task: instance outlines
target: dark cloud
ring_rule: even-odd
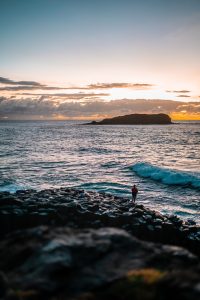
[[[174,90],[172,91],[168,90],[165,92],[172,93],[177,93],[181,94],[185,93],[189,93],[192,91],[186,90]]]
[[[153,85],[152,84],[142,83],[99,83],[95,84],[92,84],[88,85],[88,88],[91,89],[105,89],[120,88],[124,88],[141,89],[149,89],[153,87]]]
[[[184,103],[177,107],[178,112],[181,111],[186,111],[190,113],[193,113],[200,114],[200,103],[198,102],[190,102],[188,103]]]
[[[56,87],[50,86],[40,85],[38,86],[10,86],[0,87],[0,91],[12,91],[10,92],[19,91],[24,91],[28,90],[26,91],[37,90],[63,90],[67,88],[61,87]]]
[[[49,86],[42,84],[38,82],[32,81],[15,81],[7,78],[1,77],[0,78],[0,84],[2,84],[5,86],[1,87],[0,86],[0,91],[9,91],[14,92],[14,91],[33,90],[53,90],[66,89],[63,87],[59,87]]]
[[[0,91],[16,91],[31,90],[37,90],[39,89],[42,90],[40,89],[45,90],[53,90],[58,89],[60,88],[51,87],[43,86],[37,85],[39,86],[25,86],[21,85],[23,86],[12,86],[0,87]]]
[[[149,89],[153,87],[155,85],[144,83],[98,83],[94,84],[90,84],[86,86],[71,86],[65,87],[65,89],[69,89],[74,90],[78,89],[79,90],[86,90],[101,89],[105,89],[120,88],[124,88],[139,89],[143,90],[144,89]]]
[[[25,113],[29,115],[33,115],[37,114],[45,108],[46,110],[46,115],[47,115],[53,111],[55,106],[57,102],[46,99],[43,97],[39,97],[36,99],[29,98],[23,99],[15,99],[11,98],[3,99],[5,100],[0,103],[0,114],[4,113],[5,114],[23,114]]]
[[[17,81],[2,77],[0,77],[0,83],[7,86],[0,87],[0,91],[13,91],[30,90],[34,90],[38,89],[47,90],[66,89],[75,90],[85,90],[102,89],[123,88],[140,89],[140,90],[153,88],[152,87],[154,86],[152,84],[144,83],[100,83],[92,84],[85,86],[75,86],[59,87],[49,86],[33,81]]]
[[[188,95],[178,95],[175,97],[181,97],[185,98],[186,97],[191,97]]]
[[[31,86],[44,86],[39,83],[34,81],[15,81],[7,78],[1,77],[0,78],[0,83],[4,84],[15,85],[22,85],[26,86],[24,85]]]
[[[61,115],[66,118],[81,117],[89,118],[94,116],[94,119],[99,116],[114,116],[133,113],[167,113],[187,111],[187,113],[193,113],[200,114],[200,102],[188,102],[188,103],[169,100],[144,100],[146,99],[133,100],[121,99],[123,100],[102,101],[93,99],[86,102],[68,101],[63,103],[57,99],[50,99],[42,95],[36,99],[30,98],[22,99],[0,98],[0,118],[8,117],[10,119],[36,119],[42,116],[45,118],[53,118],[56,116]]]

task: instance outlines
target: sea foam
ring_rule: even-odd
[[[200,189],[200,174],[191,174],[190,172],[186,172],[162,167],[155,166],[149,163],[143,162],[139,162],[132,166],[133,171],[139,176],[145,178],[149,178],[153,180],[161,182],[164,184],[170,185],[187,186],[197,189]]]

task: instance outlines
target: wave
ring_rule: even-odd
[[[172,169],[169,169],[162,167],[155,166],[145,162],[139,162],[132,166],[133,171],[139,176],[145,178],[149,178],[156,181],[162,182],[163,184],[170,185],[186,186],[191,187],[196,189],[200,189],[200,176],[186,172],[176,170]]]
[[[18,190],[24,190],[28,189],[26,187],[13,184],[10,184],[6,185],[4,187],[0,187],[0,192],[7,192],[14,193]]]
[[[7,192],[14,193],[18,190],[25,190],[29,188],[29,187],[26,186],[21,184],[22,185],[18,185],[14,180],[7,178],[0,178],[0,192]]]

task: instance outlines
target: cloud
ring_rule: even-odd
[[[124,88],[139,89],[143,90],[144,89],[149,89],[153,87],[153,85],[152,84],[142,83],[98,83],[96,84],[92,84],[88,85],[88,88],[91,89],[105,89],[120,88]]]
[[[0,83],[4,84],[15,85],[22,85],[26,86],[24,85],[30,86],[28,85],[33,86],[44,86],[39,83],[34,81],[15,81],[7,78],[1,77],[0,78]]]
[[[191,97],[188,95],[178,95],[175,97],[182,97],[186,98],[187,97]]]
[[[13,92],[14,91],[33,90],[54,90],[65,89],[64,87],[60,87],[48,86],[35,81],[17,81],[9,79],[4,77],[0,77],[0,84],[2,84],[4,85],[0,87],[0,91],[9,91]]]
[[[13,91],[34,90],[38,89],[43,90],[55,90],[64,89],[69,90],[67,89],[74,90],[88,90],[103,89],[124,88],[129,88],[138,90],[142,90],[151,89],[154,85],[146,83],[101,83],[91,84],[84,86],[73,86],[59,87],[49,86],[33,81],[17,81],[9,79],[4,77],[0,77],[0,84],[2,84],[5,86],[1,87],[0,86],[0,91],[9,91],[13,92]]]
[[[0,98],[0,118],[8,117],[10,119],[37,119],[41,117],[45,119],[50,118],[54,118],[57,116],[61,116],[65,118],[99,118],[136,113],[180,113],[185,110],[188,113],[200,114],[200,102],[188,102],[188,103],[169,100],[151,100],[139,99],[133,100],[123,99],[121,100],[103,101],[96,99],[89,100],[85,102],[70,101],[64,102],[41,95],[37,99],[29,98],[22,99],[4,98]]]
[[[198,102],[190,102],[192,103],[182,104],[182,105],[177,107],[177,112],[180,112],[184,110],[185,111],[188,113],[195,113],[200,114],[200,103]]]
[[[33,90],[54,90],[63,89],[65,88],[55,87],[41,85],[35,86],[36,85],[31,86],[27,85],[28,86],[23,86],[24,85],[20,86],[12,86],[0,87],[0,91],[16,91]]]
[[[181,94],[185,93],[189,93],[192,91],[186,90],[174,90],[172,91],[168,90],[165,92],[170,93],[177,93]]]
[[[123,88],[139,89],[141,90],[145,89],[150,89],[154,86],[153,84],[141,83],[94,83],[96,84],[91,84],[84,86],[69,86],[64,88],[64,89],[79,90],[87,90],[104,89]]]

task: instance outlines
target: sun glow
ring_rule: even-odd
[[[184,112],[177,112],[179,113],[174,112],[170,114],[170,116],[172,119],[173,120],[182,120],[184,121],[189,120],[193,121],[192,120],[200,121],[200,113],[187,113],[186,111]]]
[[[124,99],[160,99],[169,100],[169,98],[172,99],[173,100],[177,100],[176,95],[170,95],[170,98],[168,93],[160,89],[156,89],[156,88],[149,90],[151,89],[145,90],[140,90],[128,89],[114,88],[110,90],[109,89],[110,96],[107,98],[112,99],[117,99],[115,100]]]

